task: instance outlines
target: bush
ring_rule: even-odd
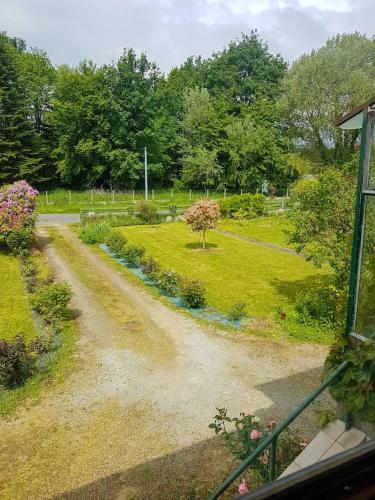
[[[148,223],[153,223],[158,221],[158,215],[156,207],[153,202],[147,201],[139,201],[136,205],[136,209],[138,213],[140,218]]]
[[[30,351],[34,352],[36,355],[40,355],[47,354],[55,348],[56,344],[56,339],[55,335],[53,331],[49,331],[37,336],[30,344]]]
[[[105,221],[88,223],[81,227],[80,233],[80,237],[85,243],[90,244],[102,243],[110,230],[110,226],[109,222]]]
[[[152,277],[156,276],[159,272],[160,270],[160,266],[158,262],[151,256],[141,261],[141,269],[143,273],[147,275]]]
[[[65,317],[67,312],[69,302],[72,296],[71,287],[66,283],[50,283],[37,289],[32,299],[32,304],[36,311],[44,317],[47,322],[51,322],[56,319],[61,319]]]
[[[226,408],[217,408],[218,413],[215,415],[213,423],[209,424],[209,428],[213,429],[216,434],[223,436],[226,444],[236,458],[243,460],[256,450],[260,443],[272,433],[276,425],[276,421],[270,421],[267,426],[263,424],[258,417],[252,414],[241,413],[239,417],[228,417]],[[298,433],[287,428],[278,438],[278,442],[276,460],[276,475],[280,474],[288,467],[304,448],[307,444],[306,440],[302,439]],[[258,457],[251,467],[259,472],[263,481],[269,481],[270,469],[270,446]]]
[[[178,296],[180,287],[182,279],[179,274],[172,270],[164,270],[157,274],[156,278],[159,287],[164,290],[167,294],[173,297]]]
[[[219,201],[222,215],[226,217],[238,219],[252,218],[258,216],[265,215],[265,196],[261,194],[247,194],[240,195],[231,195]]]
[[[145,252],[145,248],[140,245],[136,244],[132,245],[128,244],[123,246],[121,251],[119,252],[119,256],[125,260],[130,266],[135,266],[139,265],[142,258]]]
[[[246,316],[246,305],[243,303],[239,302],[239,303],[234,304],[228,313],[228,319],[233,320],[231,321],[236,321],[240,320]]]
[[[6,237],[6,243],[8,247],[12,254],[17,256],[21,256],[28,252],[32,242],[33,236],[33,229],[30,227],[22,227],[24,228],[16,229],[12,230]]]
[[[337,323],[337,316],[338,304],[340,293],[334,286],[323,283],[319,288],[310,292],[298,294],[295,300],[294,308],[297,314],[297,321],[306,325],[310,324],[314,321],[316,321],[322,325],[331,327]]]
[[[184,279],[181,285],[180,292],[180,296],[187,306],[191,308],[198,308],[203,306],[205,302],[205,288],[203,284],[198,280],[194,280]]]
[[[36,264],[28,259],[24,259],[22,263],[22,272],[26,285],[27,290],[32,293],[33,293],[38,284],[38,268]]]
[[[169,208],[169,215],[174,218],[177,216],[177,206],[175,205],[169,205],[168,210]]]
[[[116,254],[119,254],[124,246],[126,245],[127,241],[126,237],[121,234],[120,233],[111,231],[105,238],[105,242],[109,249]]]
[[[0,384],[10,387],[20,384],[28,377],[31,375],[34,369],[34,357],[32,353],[28,348],[25,342],[24,336],[19,334],[14,337],[13,341],[0,340]]]

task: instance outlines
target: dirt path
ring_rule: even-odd
[[[279,245],[272,243],[258,240],[241,234],[226,230],[217,228],[215,230],[220,233],[231,237],[243,240],[256,245],[274,249],[287,253],[295,255],[298,255],[297,252],[292,249],[283,247]]]
[[[192,320],[173,311],[127,281],[85,245],[65,226],[58,230],[85,263],[85,269],[100,287],[104,279],[121,298],[121,318],[113,319],[97,298],[94,290],[87,287],[73,271],[71,266],[48,241],[44,229],[39,230],[46,257],[59,278],[70,282],[74,291],[73,306],[81,312],[78,318],[80,334],[77,369],[62,386],[48,393],[41,403],[22,412],[16,417],[0,423],[1,498],[43,499],[58,495],[65,498],[181,498],[205,498],[208,488],[213,486],[233,467],[228,457],[216,443],[208,426],[217,407],[226,406],[231,414],[253,410],[261,417],[283,418],[319,380],[320,370],[327,352],[326,347],[269,341],[242,335],[225,335],[207,331]],[[302,419],[303,426],[311,426],[311,414]]]

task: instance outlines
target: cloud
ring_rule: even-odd
[[[257,29],[264,40],[268,42],[271,51],[280,53],[290,62],[300,55],[322,45],[327,38],[339,32],[361,31],[373,36],[374,30],[371,13],[372,0],[337,0],[329,2],[325,0],[224,0],[108,0],[62,0],[58,1],[44,0],[1,0],[0,7],[1,29],[26,40],[30,45],[45,49],[55,64],[67,63],[73,65],[84,59],[91,59],[100,64],[116,59],[125,47],[133,47],[138,52],[143,51],[165,71],[181,63],[190,55],[208,55],[223,48],[229,41],[252,29]]]

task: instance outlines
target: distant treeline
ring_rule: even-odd
[[[357,137],[356,132],[343,132],[334,126],[334,119],[375,92],[375,41],[357,33],[335,37],[319,50],[302,57],[289,68],[281,56],[271,54],[255,31],[232,42],[223,50],[207,58],[191,57],[165,76],[144,54],[138,55],[131,49],[126,49],[116,63],[100,66],[86,60],[74,68],[63,65],[55,68],[44,51],[28,48],[24,41],[0,33],[0,184],[22,179],[41,187],[65,186],[77,189],[99,187],[115,189],[139,188],[143,181],[143,149],[147,146],[150,183],[155,187],[172,186],[197,189],[245,189],[255,192],[265,179],[276,188],[284,188],[311,168],[308,158],[318,158],[318,163],[339,165],[351,158]]]

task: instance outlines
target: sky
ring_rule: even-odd
[[[375,0],[0,0],[0,31],[6,31],[9,35],[23,38],[30,46],[45,49],[53,63],[75,65],[83,59],[90,59],[100,64],[109,63],[120,56],[124,47],[133,47],[138,53],[143,52],[166,73],[175,65],[180,65],[190,55],[208,56],[222,49],[232,39],[240,37],[242,32],[247,33],[256,28],[262,39],[267,42],[271,53],[280,53],[289,63],[303,54],[323,45],[328,38],[338,33],[359,31],[370,36],[375,35],[374,11]]]

